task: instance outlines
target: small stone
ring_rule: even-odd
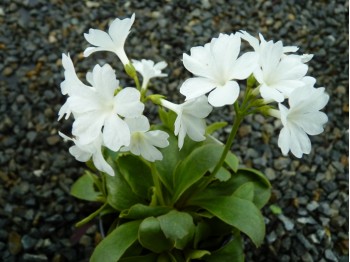
[[[276,175],[275,171],[271,168],[266,168],[265,170],[265,174],[270,181],[274,180],[276,179]]]
[[[332,226],[336,228],[340,228],[346,223],[346,219],[343,217],[338,215],[333,217],[332,216],[330,223]]]
[[[21,240],[22,246],[24,250],[28,250],[32,248],[36,245],[37,241],[37,240],[28,235],[24,235]]]
[[[301,261],[308,262],[313,262],[314,260],[310,253],[308,252],[307,252],[303,254],[301,258],[303,260]]]
[[[284,226],[287,231],[291,231],[294,227],[294,224],[291,219],[290,219],[282,214],[277,216],[279,217],[278,218],[283,222]]]
[[[325,257],[331,261],[333,261],[337,262],[338,260],[334,253],[329,249],[326,249],[325,253]]]
[[[306,207],[309,212],[310,210],[310,212],[315,210],[319,207],[319,203],[318,203],[315,201],[311,201]]]
[[[48,261],[48,259],[46,255],[42,254],[31,254],[27,253],[23,255],[23,261],[28,262],[44,262]]]
[[[51,136],[47,137],[47,139],[46,139],[48,144],[52,146],[53,145],[57,144],[61,139],[60,136],[56,135]]]
[[[80,238],[79,243],[80,244],[84,246],[87,247],[91,246],[92,240],[92,238],[86,235],[84,235]]]
[[[38,134],[34,131],[29,131],[26,136],[29,142],[31,143],[36,139],[37,135]]]
[[[12,230],[9,234],[8,239],[8,244],[9,250],[11,254],[15,255],[19,254],[22,248],[21,241],[21,237],[17,232],[13,231]]]
[[[239,131],[238,132],[240,137],[244,137],[249,135],[252,131],[252,129],[251,125],[242,125],[239,129]]]
[[[297,222],[301,224],[317,224],[317,222],[314,218],[310,217],[301,217],[297,219]]]

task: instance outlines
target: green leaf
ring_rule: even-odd
[[[167,213],[172,210],[170,207],[162,206],[148,206],[141,204],[136,204],[131,207],[131,208],[127,210],[123,210],[120,215],[121,218],[134,219],[142,219],[153,216],[156,217]]]
[[[229,151],[226,157],[225,162],[231,169],[232,171],[237,172],[239,164],[239,161],[236,155]]]
[[[103,201],[103,197],[102,193],[95,190],[94,181],[94,177],[92,177],[97,175],[95,175],[87,171],[86,171],[84,175],[79,178],[73,185],[70,193],[75,197],[83,200],[92,201]]]
[[[242,168],[237,171],[237,173],[232,175],[232,181],[231,187],[235,190],[243,184],[247,182],[253,182],[254,184],[254,197],[253,201],[256,206],[260,209],[267,203],[271,195],[271,186],[269,182],[265,176],[259,171],[251,168]]]
[[[204,144],[193,151],[176,169],[174,175],[174,181],[175,191],[173,197],[174,204],[184,192],[192,185],[202,178],[205,173],[216,165],[220,158],[221,154],[223,150],[223,146],[216,144]]]
[[[153,186],[152,181],[152,177],[150,168],[142,161],[139,157],[131,155],[127,155],[118,158],[117,164],[119,167],[121,173],[133,192],[138,196],[142,198],[147,199],[148,193],[149,193],[149,189]]]
[[[211,253],[209,251],[205,250],[190,250],[186,252],[186,262],[190,262],[193,259],[200,259],[204,256],[206,255],[210,255]]]
[[[165,129],[162,130],[166,132],[169,134],[168,142],[169,140],[169,146],[165,148],[160,149],[161,152],[163,156],[163,160],[161,161],[155,161],[155,163],[154,163],[159,174],[159,177],[162,182],[168,190],[171,193],[173,189],[173,183],[172,179],[173,177],[173,173],[176,168],[177,165],[180,160],[180,154],[177,143],[177,139],[174,135],[173,133],[169,132],[169,130]]]
[[[227,122],[223,122],[225,121],[221,122],[215,122],[210,125],[206,127],[206,134],[210,134],[209,135],[222,128],[226,126],[227,126]]]
[[[258,208],[251,201],[239,198],[235,196],[226,197],[220,196],[218,197],[214,195],[208,195],[200,199],[191,198],[191,204],[196,205],[205,209],[212,213],[216,216],[221,220],[230,225],[236,228],[247,235],[253,242],[256,246],[260,246],[262,244],[265,234],[265,226],[263,218]]]
[[[121,211],[125,209],[129,209],[132,206],[138,203],[145,203],[145,200],[137,196],[132,190],[129,185],[121,174],[115,170],[115,176],[113,177],[106,174],[106,185],[108,193],[107,200],[110,205],[117,210]]]
[[[141,262],[139,261],[146,262],[152,262],[156,261],[157,255],[158,254],[151,253],[150,254],[142,256],[125,257],[125,258],[120,259],[120,262]]]
[[[252,182],[247,182],[242,185],[234,191],[233,195],[240,198],[248,200],[253,202],[254,196],[254,183]]]
[[[204,261],[211,262],[218,262],[216,261],[225,262],[244,262],[243,243],[242,239],[240,235],[239,231],[236,230],[233,235],[232,239],[226,244],[221,248],[213,252],[212,252],[210,256],[204,257]]]
[[[194,225],[192,216],[185,212],[181,212],[173,210],[168,213],[164,215],[158,217],[158,219],[160,226],[166,237],[174,242],[176,248],[182,249],[192,237],[194,233],[195,229],[195,225]]]
[[[98,244],[94,251],[90,260],[91,262],[112,261],[118,261],[122,256],[127,249],[137,240],[138,230],[141,221],[132,221],[119,226],[115,229],[105,238]]]
[[[221,167],[215,176],[215,178],[219,179],[218,180],[223,182],[229,180],[231,177],[231,173],[225,169],[226,168]]]
[[[279,215],[283,213],[281,208],[278,206],[273,204],[269,206],[269,207],[271,211],[274,215]]]
[[[160,223],[158,219],[154,217],[149,217],[145,219],[144,219],[140,225],[138,233],[138,239],[141,245],[155,253],[160,253],[164,251],[170,250],[174,246],[174,242],[169,239],[166,238],[161,228]]]

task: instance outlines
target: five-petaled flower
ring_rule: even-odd
[[[128,87],[121,90],[115,96],[114,94],[119,85],[119,81],[117,80],[113,69],[107,63],[103,66],[96,65],[92,73],[88,74],[87,80],[90,82],[91,86],[87,86],[81,83],[79,79],[74,77],[76,74],[72,62],[68,56],[63,55],[63,65],[65,69],[65,75],[69,76],[64,83],[63,88],[69,96],[59,113],[61,118],[63,114],[73,113],[75,120],[73,124],[72,134],[79,139],[81,144],[88,144],[96,140],[102,130],[103,144],[112,150],[117,151],[122,146],[129,145],[130,141],[130,130],[123,118],[131,118],[140,116],[144,108],[144,104],[140,102],[140,92],[134,88]]]
[[[166,74],[161,72],[167,65],[168,64],[164,61],[159,62],[155,64],[154,65],[154,61],[142,59],[141,61],[136,60],[132,60],[132,63],[136,70],[138,72],[142,75],[143,79],[142,85],[142,89],[146,89],[148,84],[150,80],[151,79],[155,77],[165,77],[168,75]]]
[[[106,32],[96,29],[90,29],[88,34],[84,34],[85,39],[92,45],[95,47],[88,47],[84,52],[84,56],[87,57],[91,54],[98,51],[109,51],[113,52],[117,55],[124,65],[129,64],[129,60],[125,52],[124,47],[125,42],[127,37],[130,32],[130,29],[135,19],[135,14],[133,14],[131,18],[127,18],[123,19],[116,18],[111,24],[108,31],[108,35]]]
[[[183,54],[183,63],[186,69],[196,76],[189,79],[184,82],[180,89],[180,93],[186,96],[186,100],[193,99],[208,93],[208,100],[211,105],[215,107],[220,107],[226,105],[230,105],[234,103],[238,97],[240,90],[238,83],[234,79],[240,80],[245,79],[253,72],[257,64],[257,55],[253,52],[248,52],[239,57],[241,40],[238,34],[220,34],[218,38],[214,38],[208,43],[203,46],[192,47],[190,51],[192,55]]]
[[[177,114],[177,117],[174,124],[175,127],[174,134],[178,136],[178,147],[181,149],[183,145],[186,134],[194,141],[201,141],[205,140],[205,123],[204,118],[207,117],[212,110],[212,107],[208,103],[207,97],[203,95],[203,96],[189,100],[180,105],[172,103],[164,99],[161,99],[161,105],[171,110]]]
[[[294,46],[289,46],[283,47],[281,40],[275,43],[272,41],[266,41],[260,33],[260,45],[258,40],[250,35],[246,31],[241,31],[240,36],[249,42],[258,56],[258,65],[254,71],[254,76],[260,84],[259,89],[262,97],[267,100],[272,100],[278,102],[283,102],[284,99],[289,97],[292,91],[297,88],[304,85],[303,79],[307,73],[308,67],[305,63],[312,58],[312,55],[306,55],[302,56],[294,55],[287,55],[288,52],[294,52],[298,50],[298,48]]]
[[[280,116],[283,126],[280,132],[278,140],[278,145],[281,149],[283,154],[286,155],[290,150],[296,157],[301,158],[303,154],[309,154],[311,151],[311,143],[308,135],[318,135],[324,131],[323,126],[328,120],[328,118],[326,114],[320,111],[327,103],[329,99],[329,95],[325,93],[325,88],[314,88],[310,86],[302,86],[293,91],[290,95],[289,100],[289,109],[281,103],[279,104]]]
[[[127,119],[125,120],[129,127],[131,132],[131,140],[129,145],[121,148],[120,152],[125,152],[129,151],[135,155],[140,155],[145,159],[151,162],[158,160],[162,160],[163,158],[162,153],[155,147],[163,148],[167,147],[169,144],[168,140],[169,136],[166,132],[159,130],[150,130],[150,125],[148,119],[143,115],[137,118]]]

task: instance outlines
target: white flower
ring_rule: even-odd
[[[257,55],[253,52],[249,52],[244,54],[238,58],[240,50],[241,38],[237,35],[220,34],[218,38],[213,38],[210,43],[200,46],[191,48],[191,55],[183,54],[183,62],[186,69],[193,73],[196,77],[186,80],[180,88],[180,93],[186,96],[186,100],[196,98],[209,92],[208,100],[210,104],[216,107],[233,104],[238,97],[240,89],[238,83],[234,79],[240,80],[245,79],[253,72],[257,64]]]
[[[237,33],[241,38],[245,40],[253,47],[254,51],[258,54],[260,54],[261,50],[263,50],[267,42],[263,36],[262,34],[259,34],[260,43],[259,44],[259,40],[251,35],[247,32],[243,30],[242,30],[238,33]],[[296,52],[299,48],[296,46],[284,46],[283,49],[283,53],[292,53]]]
[[[254,70],[254,75],[256,79],[260,84],[259,89],[262,97],[267,100],[273,100],[277,102],[283,102],[284,99],[289,97],[292,91],[297,88],[304,85],[303,79],[307,73],[308,67],[305,63],[311,59],[313,55],[305,55],[301,56],[292,54],[293,55],[286,55],[285,53],[298,51],[298,48],[294,46],[288,46],[284,47],[281,41],[276,42],[270,41],[266,42],[262,35],[260,33],[260,45],[258,39],[254,38],[245,31],[241,31],[241,37],[249,42],[254,49],[259,58],[258,61],[259,66]]]
[[[109,51],[113,52],[117,55],[124,65],[129,64],[129,59],[128,59],[124,49],[125,40],[130,32],[130,29],[135,19],[135,14],[133,14],[131,18],[122,19],[116,18],[111,24],[108,31],[108,35],[106,32],[96,29],[90,29],[88,34],[84,34],[85,39],[91,44],[96,47],[88,47],[84,52],[84,56],[87,57],[94,52],[101,51]]]
[[[164,148],[169,145],[168,138],[169,136],[166,132],[158,130],[153,131],[149,131],[150,127],[148,119],[144,116],[139,116],[141,117],[130,119],[125,119],[130,129],[131,133],[131,138],[130,145],[122,147],[120,151],[124,152],[129,151],[135,155],[141,155],[145,159],[152,162],[156,160],[162,160],[163,158],[162,153],[155,147]]]
[[[318,135],[324,131],[323,126],[328,120],[327,114],[319,111],[327,104],[329,97],[324,88],[314,88],[310,86],[304,86],[294,90],[290,95],[289,102],[290,110],[280,103],[279,105],[280,115],[283,126],[282,130],[280,132],[278,140],[278,145],[281,149],[283,154],[286,155],[290,150],[296,157],[300,158],[304,154],[309,154],[311,151],[311,143],[309,137],[306,135]]]
[[[189,100],[179,105],[175,104],[161,98],[161,105],[175,112],[177,116],[175,123],[175,129],[174,131],[175,135],[178,135],[178,146],[180,150],[183,145],[186,134],[194,141],[201,141],[205,140],[205,127],[206,127],[204,118],[207,117],[212,110],[212,107],[208,103],[207,97],[203,95],[203,96]]]
[[[130,144],[130,131],[128,126],[121,117],[127,117],[131,118],[140,116],[145,106],[140,101],[140,92],[134,88],[128,87],[123,89],[115,95],[113,94],[118,87],[119,83],[112,68],[107,64],[102,67],[98,65],[95,66],[92,73],[88,74],[87,77],[92,86],[85,86],[77,79],[74,81],[68,81],[67,84],[72,83],[76,84],[67,88],[69,97],[60,112],[62,118],[62,114],[72,112],[75,118],[73,125],[72,134],[79,139],[81,144],[88,144],[95,140],[100,134],[103,127],[103,141],[104,145],[116,152],[121,146]],[[75,75],[74,67],[65,67],[66,72],[65,75]],[[68,56],[65,58],[71,60]]]
[[[101,148],[102,146],[102,135],[100,134],[95,140],[88,144],[81,144],[79,140],[77,139],[71,138],[67,136],[60,132],[59,131],[59,135],[66,140],[74,141],[75,145],[69,148],[69,152],[74,156],[77,161],[84,162],[88,161],[91,157],[96,168],[101,171],[106,173],[111,176],[115,175],[113,170],[111,166],[107,163],[102,154]]]
[[[143,59],[140,61],[136,60],[132,60],[132,63],[136,70],[138,72],[141,74],[143,78],[142,89],[146,88],[150,79],[156,77],[165,77],[168,75],[161,72],[167,65],[168,64],[164,61],[159,62],[156,64],[151,60],[147,60]]]

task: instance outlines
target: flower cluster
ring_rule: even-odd
[[[141,87],[136,80],[135,87],[121,87],[114,71],[110,65],[96,65],[91,72],[86,73],[86,85],[77,76],[70,55],[62,54],[65,80],[61,84],[61,92],[69,97],[59,112],[59,119],[73,115],[72,138],[61,134],[64,139],[71,140],[75,145],[68,150],[79,161],[87,161],[91,157],[97,169],[113,176],[114,172],[103,156],[104,147],[112,151],[129,152],[150,161],[162,160],[162,155],[158,148],[168,147],[168,134],[160,130],[153,130],[147,117],[143,115],[145,101],[149,100],[176,113],[177,117],[174,126],[174,133],[178,138],[178,146],[181,150],[186,134],[194,141],[201,141],[205,139],[205,119],[210,113],[213,107],[221,107],[227,105],[235,105],[240,94],[241,89],[238,81],[253,76],[257,83],[248,95],[256,101],[261,95],[257,109],[261,111],[268,107],[267,113],[281,119],[283,126],[277,142],[284,155],[290,151],[297,157],[310,153],[311,143],[308,135],[315,135],[323,132],[323,126],[327,121],[327,116],[320,111],[327,103],[329,98],[323,88],[314,88],[315,79],[306,75],[308,68],[306,64],[313,55],[296,55],[297,46],[283,46],[282,42],[266,41],[261,34],[258,39],[243,31],[232,34],[221,34],[203,46],[192,47],[189,54],[183,54],[183,66],[195,76],[183,82],[179,92],[186,97],[184,103],[177,105],[163,98],[153,99],[147,96],[147,90],[150,80],[155,77],[166,77],[162,70],[168,65],[164,62],[155,63],[150,60],[130,60],[124,50],[124,45],[135,18],[134,13],[131,18],[115,19],[110,25],[108,33],[92,28],[84,37],[92,46],[85,49],[84,54],[85,58],[98,51],[109,51],[115,53],[120,59],[129,75],[137,78],[137,71],[143,79]],[[240,54],[242,40],[248,42],[254,50]],[[272,102],[276,102],[278,107],[274,108]],[[288,99],[289,108],[285,106]]]

